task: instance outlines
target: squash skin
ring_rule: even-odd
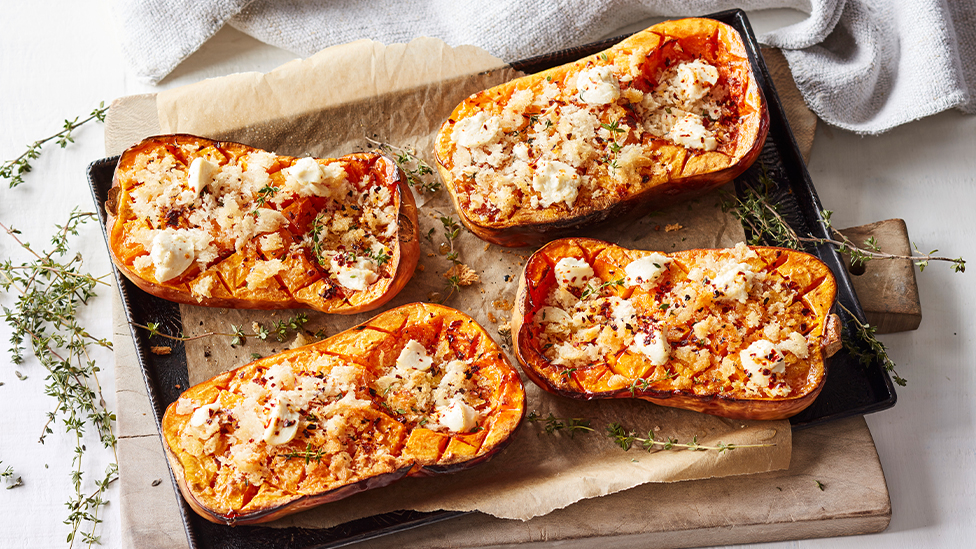
[[[838,317],[830,312],[836,296],[836,283],[828,267],[811,255],[786,248],[764,247],[749,247],[759,255],[761,262],[790,273],[784,278],[816,282],[816,286],[810,288],[802,302],[811,309],[815,324],[809,331],[813,335],[809,358],[798,361],[809,368],[802,390],[784,397],[764,396],[745,396],[741,391],[705,394],[671,386],[668,381],[614,388],[587,386],[586,376],[572,372],[573,382],[560,383],[557,372],[565,367],[553,365],[540,349],[538,328],[533,327],[533,317],[543,305],[555,282],[551,267],[563,257],[583,257],[605,262],[611,274],[621,277],[625,264],[620,263],[621,258],[635,259],[653,252],[630,250],[594,239],[570,238],[555,241],[543,247],[528,260],[520,278],[511,323],[514,352],[527,377],[548,392],[573,399],[588,400],[612,398],[637,398],[665,406],[687,409],[729,418],[767,420],[788,418],[798,413],[813,403],[823,388],[827,373],[827,358],[840,348],[840,325]],[[706,256],[726,253],[730,250],[701,249],[665,254],[682,265],[682,271],[689,262]],[[674,368],[669,361],[666,367]]]
[[[260,150],[240,143],[222,142],[185,134],[150,137],[126,150],[120,157],[106,204],[109,250],[113,262],[123,275],[146,293],[174,302],[211,307],[254,309],[276,309],[309,308],[332,314],[354,314],[375,309],[386,303],[403,289],[414,273],[419,257],[419,229],[416,205],[405,176],[392,159],[377,153],[358,153],[335,159],[363,171],[368,171],[390,190],[395,204],[397,229],[390,242],[392,250],[387,266],[391,276],[383,277],[364,291],[328,298],[316,292],[308,292],[299,298],[279,284],[275,291],[249,291],[246,286],[231,290],[223,275],[218,274],[220,263],[228,259],[226,250],[219,260],[201,272],[195,264],[174,279],[160,283],[150,272],[139,273],[133,266],[134,255],[125,253],[126,223],[132,219],[132,213],[126,202],[129,188],[133,185],[123,174],[132,167],[138,155],[153,151],[177,151],[188,160],[198,152],[216,149],[236,158]],[[192,292],[189,288],[195,277],[213,276],[220,291],[215,295],[207,296]],[[253,245],[237,270],[245,274],[258,253]],[[278,168],[282,169],[298,160],[294,157],[278,156]],[[317,279],[303,290],[309,290],[323,278],[322,269],[318,268]],[[302,264],[283,273],[292,277]],[[315,259],[304,256],[305,268]]]
[[[525,395],[518,373],[486,331],[469,317],[458,311],[438,305],[413,303],[385,312],[364,323],[320,342],[261,359],[217,376],[188,390],[167,408],[162,423],[162,436],[168,459],[181,492],[192,509],[208,520],[229,525],[262,523],[374,488],[385,486],[407,476],[421,477],[460,471],[487,461],[508,445],[524,417]],[[246,510],[219,508],[222,501],[215,493],[204,493],[192,487],[202,483],[189,480],[188,471],[200,470],[194,457],[181,446],[181,433],[188,425],[190,414],[176,412],[182,399],[202,402],[221,401],[223,393],[236,376],[248,376],[252,372],[268,373],[264,366],[284,360],[299,362],[323,353],[348,358],[375,380],[378,366],[373,359],[390,361],[388,346],[392,341],[423,333],[435,324],[441,327],[434,344],[449,345],[448,356],[474,358],[474,379],[479,380],[478,387],[489,392],[490,400],[485,403],[479,429],[469,433],[432,431],[415,422],[400,423],[391,406],[378,404],[386,397],[371,389],[357,389],[357,398],[371,398],[369,414],[383,417],[381,425],[376,419],[366,431],[403,433],[398,441],[400,456],[377,471],[330,484],[328,488],[315,493],[287,494],[253,505],[248,502]],[[271,451],[279,456],[287,450],[305,450],[307,442],[300,433],[296,439],[268,451],[268,462],[278,463]],[[411,446],[414,434],[420,442],[432,440],[440,443],[440,449]],[[454,444],[463,449],[466,442],[481,444],[473,454],[453,451]],[[317,470],[308,462],[304,465],[308,475]],[[280,462],[285,466],[302,461],[287,460]],[[322,460],[333,459],[334,455],[326,453]],[[364,436],[367,445],[376,440]]]
[[[660,23],[636,34],[605,51],[568,64],[514,80],[471,96],[461,103],[442,126],[435,145],[438,168],[462,221],[469,230],[486,241],[505,246],[539,245],[556,237],[571,235],[577,228],[623,217],[639,217],[653,210],[700,196],[732,180],[748,168],[759,156],[769,128],[769,116],[765,101],[751,68],[742,39],[734,29],[723,23],[709,19],[691,18]],[[639,168],[645,181],[628,184],[628,188],[567,207],[561,204],[539,210],[520,207],[507,219],[488,219],[469,208],[466,183],[453,172],[456,147],[450,136],[458,121],[506,103],[515,89],[538,88],[546,80],[563,84],[566,78],[589,66],[612,65],[617,58],[624,64],[628,55],[647,55],[651,66],[643,69],[645,76],[663,65],[662,56],[688,59],[699,56],[718,67],[738,110],[739,119],[732,126],[737,136],[724,155],[701,151],[694,153],[663,138],[653,138],[644,146],[650,165]],[[608,189],[616,185],[606,173],[600,173],[598,187]],[[665,177],[651,173],[661,169],[668,171]],[[652,157],[667,150],[660,162]],[[675,53],[675,44],[680,45],[684,53]],[[522,193],[522,204],[528,201],[528,196]]]

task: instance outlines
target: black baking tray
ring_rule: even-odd
[[[769,107],[770,130],[758,161],[735,181],[736,191],[740,193],[749,185],[758,186],[763,168],[774,185],[768,194],[787,221],[798,234],[826,239],[829,231],[820,218],[821,205],[788,123],[746,15],[742,10],[729,10],[708,16],[736,28],[742,35],[757,79]],[[205,520],[192,511],[180,496],[182,518],[190,545],[193,549],[267,548],[282,549],[305,548],[334,548],[466,514],[446,511],[427,513],[404,511],[364,518],[328,529],[280,528],[218,525]],[[896,396],[891,379],[880,362],[862,363],[845,348],[830,359],[826,385],[816,401],[808,408],[791,419],[794,430],[838,419],[884,410],[895,405]],[[158,428],[165,409],[189,386],[185,348],[181,342],[173,341],[171,354],[163,356],[152,354],[146,331],[132,328],[132,334]],[[178,305],[146,294],[116,270],[115,274],[128,322],[146,325],[150,322],[161,322],[168,333],[182,332]],[[839,302],[864,323],[864,316],[842,257],[830,245],[818,245],[806,250],[816,255],[830,267],[837,278]],[[533,73],[566,63],[607,48],[627,37],[621,36],[602,41],[512,63],[512,67],[527,73]],[[88,178],[104,231],[106,216],[104,207],[118,157],[94,161],[88,168]],[[855,326],[849,313],[839,308],[846,336]],[[851,343],[863,351],[870,351],[865,343],[856,340]]]

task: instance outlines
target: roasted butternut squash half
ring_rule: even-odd
[[[580,226],[628,214],[638,215],[674,202],[699,195],[736,178],[758,157],[768,130],[768,113],[740,35],[731,27],[715,20],[695,18],[664,22],[640,32],[601,53],[474,94],[458,105],[441,128],[434,144],[438,168],[463,223],[483,240],[507,246],[538,244]]]
[[[840,348],[839,321],[831,312],[837,286],[829,268],[810,254],[782,248],[737,246],[731,249],[699,249],[667,254],[627,249],[594,239],[563,239],[550,243],[531,256],[520,279],[512,325],[513,345],[527,377],[549,392],[577,399],[638,398],[665,405],[740,419],[781,419],[794,415],[812,403],[822,389],[827,371],[826,358]]]
[[[263,358],[192,387],[167,409],[162,422],[164,445],[180,489],[190,506],[205,518],[217,523],[239,524],[264,522],[406,477],[455,472],[488,460],[508,443],[524,415],[524,390],[518,373],[486,331],[467,315],[444,306],[416,303],[389,310],[360,325],[317,343]]]
[[[337,159],[298,158],[278,155],[237,143],[221,142],[188,135],[151,137],[123,152],[118,163],[106,207],[111,257],[121,272],[146,292],[171,301],[217,307],[272,309],[306,307],[330,313],[352,314],[377,308],[397,294],[412,276],[419,256],[416,206],[401,171],[391,159],[375,153],[354,154]]]

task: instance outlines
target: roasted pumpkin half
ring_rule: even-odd
[[[317,343],[263,358],[192,387],[167,409],[162,422],[164,445],[180,489],[190,506],[209,521],[235,524],[263,522],[396,481],[403,477],[455,472],[488,460],[508,443],[523,417],[525,394],[519,375],[487,332],[467,315],[448,307],[416,303],[389,310],[360,325]]]
[[[715,20],[695,18],[664,22],[641,31],[603,52],[474,94],[457,106],[440,130],[434,147],[440,173],[463,223],[483,240],[509,246],[539,244],[576,227],[628,214],[638,215],[682,199],[694,197],[734,179],[758,157],[768,130],[768,113],[741,38],[733,28]]]
[[[419,256],[417,209],[402,172],[390,158],[374,153],[355,154],[336,159],[298,158],[278,155],[237,143],[215,141],[188,135],[168,135],[149,138],[123,152],[118,163],[106,207],[111,258],[122,273],[146,292],[171,301],[217,307],[268,309],[307,307],[325,312],[349,314],[378,308],[398,293],[412,276]]]
[[[627,249],[594,239],[564,239],[549,243],[528,259],[520,280],[512,324],[513,346],[528,378],[549,392],[577,399],[638,398],[665,405],[740,419],[780,419],[794,415],[812,403],[825,383],[827,357],[839,349],[839,320],[831,312],[837,286],[829,268],[810,254],[782,248],[737,246],[729,249],[698,249],[667,254]]]

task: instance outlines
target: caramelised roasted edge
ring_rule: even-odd
[[[412,276],[420,253],[416,206],[403,174],[391,159],[376,153],[359,153],[335,159],[315,159],[280,156],[237,143],[219,142],[186,134],[150,137],[122,153],[106,205],[111,257],[122,273],[144,291],[171,301],[217,307],[268,309],[307,307],[325,312],[349,314],[376,309],[397,294]],[[190,264],[185,267],[177,260],[183,250],[190,250]]]
[[[210,521],[234,524],[264,522],[403,478],[453,472],[484,462],[507,445],[524,415],[524,390],[517,372],[484,329],[460,311],[432,304],[409,304],[384,313],[363,324],[318,343],[255,361],[191,388],[167,409],[162,425],[164,446],[183,495],[195,510]],[[249,381],[261,382],[262,390]]]
[[[827,357],[835,351],[839,334],[836,316],[830,313],[837,290],[830,269],[811,255],[782,248],[740,246],[723,250],[691,250],[667,254],[627,249],[593,239],[563,239],[548,244],[529,258],[521,276],[512,321],[513,346],[527,376],[547,391],[577,399],[640,398],[664,405],[743,419],[779,419],[792,416],[811,404],[824,385]],[[576,261],[585,261],[591,272]]]
[[[539,244],[581,226],[647,211],[702,194],[735,178],[757,158],[768,130],[768,113],[740,35],[735,30],[719,21],[692,18],[665,22],[640,32],[604,52],[474,94],[461,103],[442,126],[435,147],[439,171],[466,226],[482,239],[506,246]],[[580,87],[578,75],[587,83]]]

